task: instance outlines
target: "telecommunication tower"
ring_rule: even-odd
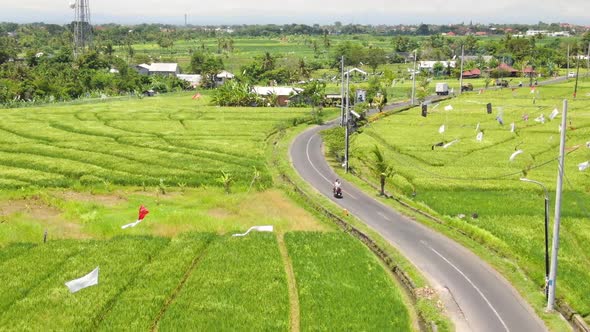
[[[91,45],[92,41],[92,28],[90,20],[90,11],[89,0],[77,0],[70,2],[70,8],[74,10],[75,14],[75,18],[73,23],[74,27],[74,54],[77,55],[81,54],[85,49]]]

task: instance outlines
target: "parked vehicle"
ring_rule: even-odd
[[[576,73],[574,72],[569,72],[567,76],[569,78],[574,78],[576,77]]]
[[[473,91],[473,85],[470,83],[466,83],[461,86],[461,92],[469,91]]]
[[[498,86],[504,87],[508,87],[508,83],[509,84],[507,80],[496,80],[495,85]]]
[[[436,86],[435,90],[437,95],[448,95],[449,93],[449,88],[447,83],[437,83]]]

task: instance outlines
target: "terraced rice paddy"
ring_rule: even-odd
[[[310,118],[309,109],[235,108],[222,108],[206,106],[206,101],[194,101],[189,93],[179,95],[139,99],[122,102],[98,103],[87,105],[60,105],[49,107],[8,110],[1,110],[0,133],[0,188],[17,188],[22,186],[69,187],[76,184],[93,185],[107,182],[119,185],[157,185],[161,180],[167,185],[176,186],[180,184],[191,186],[218,185],[222,170],[231,175],[235,186],[247,186],[253,177],[255,170],[261,172],[259,185],[268,187],[271,181],[263,156],[267,136],[279,126],[286,126],[296,121]]]

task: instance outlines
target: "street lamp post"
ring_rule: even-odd
[[[532,180],[525,178],[521,178],[520,181],[536,184],[542,187],[544,191],[545,195],[545,292],[546,298],[548,295],[548,289],[547,285],[549,278],[549,265],[548,242],[548,235],[549,213],[549,196],[548,191],[545,185],[538,181]]]

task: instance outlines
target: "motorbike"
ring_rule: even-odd
[[[335,186],[333,189],[333,193],[335,198],[341,198],[343,197],[342,190],[340,187],[336,188]]]

